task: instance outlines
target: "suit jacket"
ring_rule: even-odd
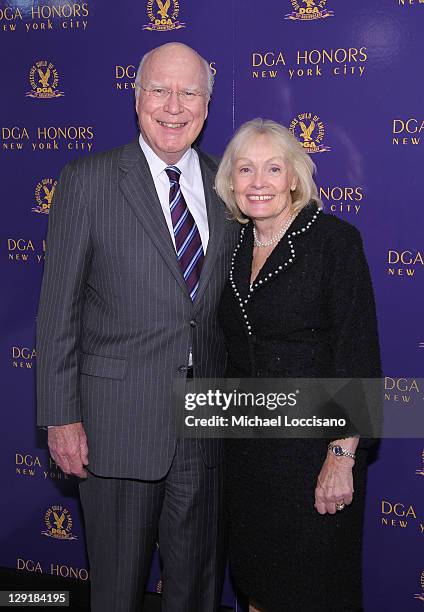
[[[224,206],[213,190],[217,161],[198,150],[205,193],[210,236],[196,301],[192,303],[180,269],[147,162],[137,140],[125,146],[71,162],[64,168],[57,187],[49,222],[45,267],[39,307],[37,333],[37,388],[39,425],[57,425],[82,421],[88,437],[90,469],[98,475],[153,480],[163,477],[169,469],[175,451],[178,417],[172,391],[184,389],[189,348],[193,349],[194,377],[212,377],[223,375],[226,355],[221,331],[216,320],[217,305],[228,274],[229,264],[238,233],[236,224],[228,220]],[[220,447],[218,441],[205,441],[201,444],[206,465],[214,465],[219,461]]]

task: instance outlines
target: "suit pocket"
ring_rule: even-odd
[[[116,379],[123,379],[125,371],[126,360],[122,359],[82,353],[80,357],[80,373],[93,376]]]

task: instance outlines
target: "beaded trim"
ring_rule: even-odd
[[[252,336],[252,327],[246,311],[246,306],[252,295],[255,290],[266,283],[272,278],[275,278],[282,270],[287,268],[289,264],[293,263],[296,256],[292,238],[293,239],[297,236],[301,235],[307,231],[315,221],[322,210],[322,208],[318,208],[312,218],[304,227],[286,234],[291,253],[290,259],[282,264],[273,272],[268,273],[266,277],[255,282],[250,286],[247,298],[244,301],[238,290],[233,275],[235,263],[236,255],[242,244],[245,232],[245,226],[241,229],[239,241],[235,248],[231,259],[229,277],[230,284],[234,292],[239,304],[247,330],[249,336]]]

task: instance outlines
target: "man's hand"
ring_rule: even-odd
[[[48,444],[52,458],[64,473],[77,476],[84,479],[88,476],[84,466],[88,465],[88,448],[86,435],[83,426],[81,422],[57,426],[49,427],[48,432]]]

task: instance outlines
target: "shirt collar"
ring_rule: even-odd
[[[147,160],[153,178],[157,178],[165,169],[168,165],[159,157],[145,141],[140,132],[139,139],[139,144]],[[184,180],[191,184],[194,177],[194,167],[196,162],[194,149],[189,148],[175,165],[180,169],[182,177],[184,177]]]

